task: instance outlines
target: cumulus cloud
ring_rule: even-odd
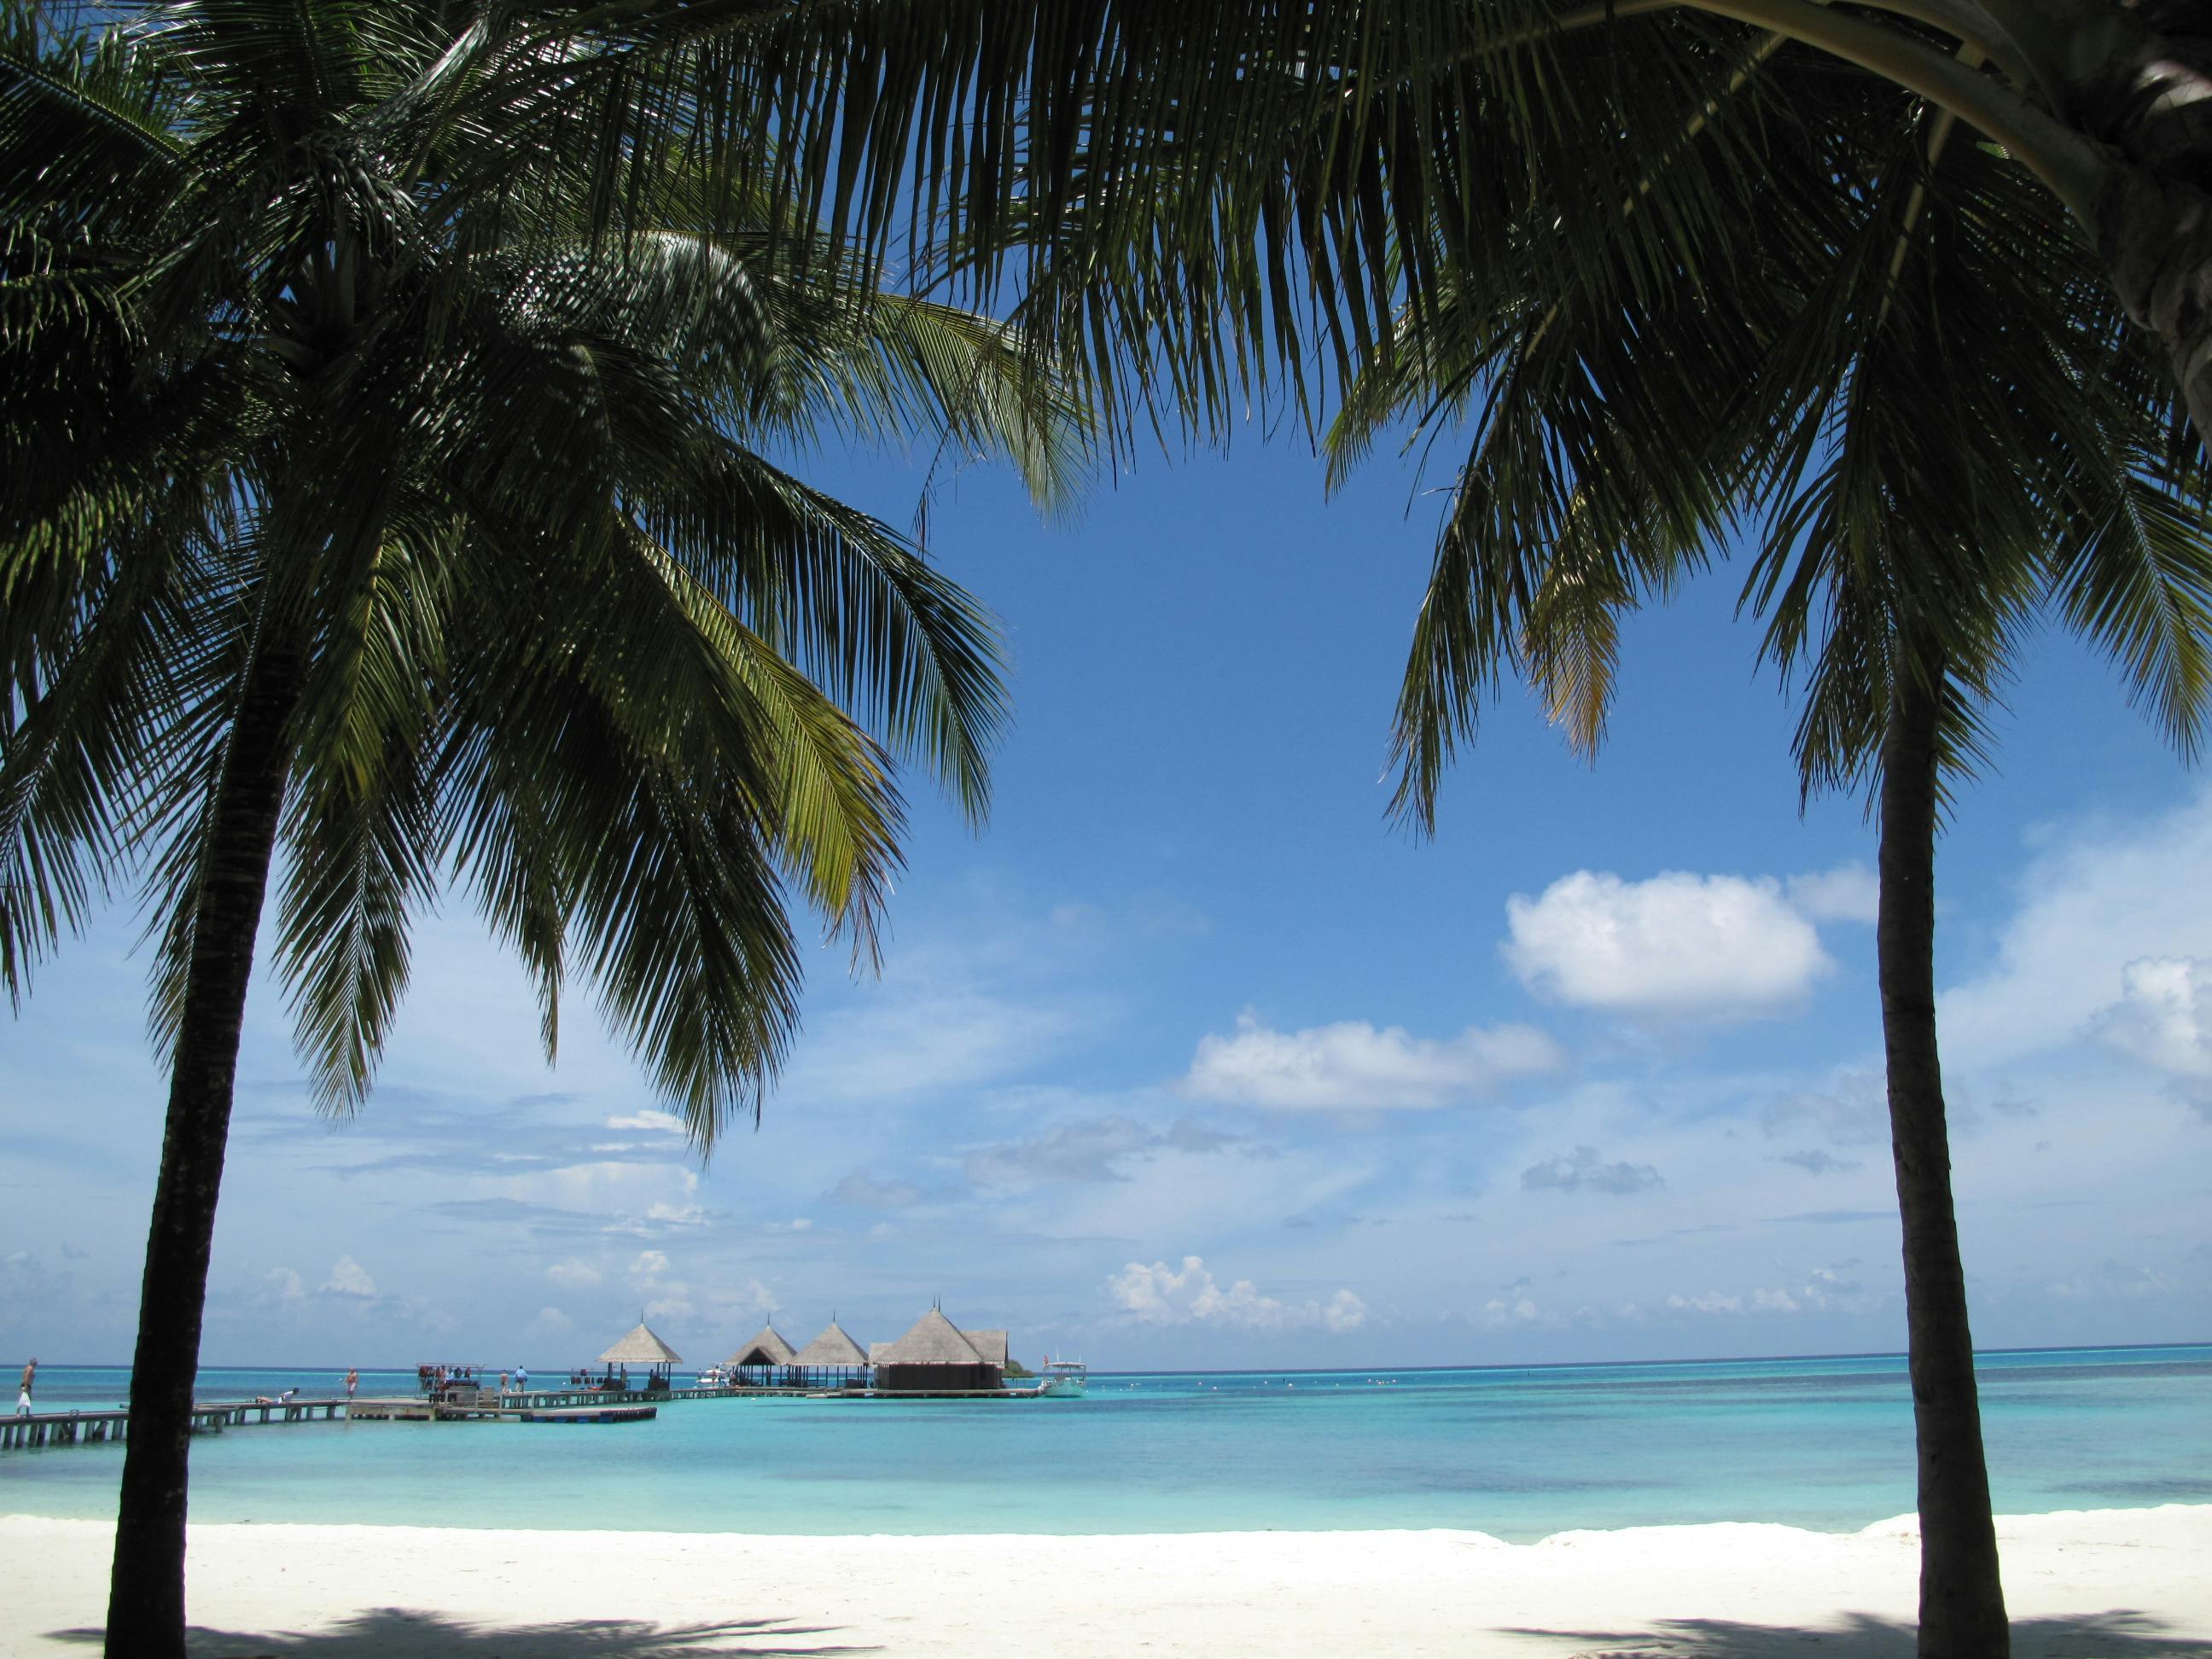
[[[1141,1322],[1157,1325],[1210,1324],[1237,1328],[1279,1331],[1319,1328],[1339,1334],[1359,1329],[1370,1316],[1363,1299],[1346,1286],[1327,1299],[1290,1303],[1261,1294],[1250,1279],[1238,1279],[1224,1288],[1198,1255],[1185,1255],[1178,1270],[1160,1261],[1148,1265],[1133,1261],[1106,1283],[1109,1295],[1117,1310]]]
[[[1792,876],[1785,883],[1785,892],[1793,907],[1813,921],[1873,923],[1878,919],[1880,889],[1875,873],[1854,862],[1826,872]]]
[[[1664,1183],[1654,1166],[1620,1161],[1607,1163],[1595,1146],[1578,1146],[1569,1153],[1546,1159],[1522,1170],[1521,1185],[1528,1190],[1588,1191],[1613,1195],[1626,1195],[1661,1187]]]
[[[629,1265],[629,1271],[632,1278],[641,1281],[656,1279],[667,1273],[671,1261],[665,1252],[656,1249],[647,1249],[638,1253]]]
[[[1609,874],[1583,870],[1557,880],[1535,898],[1516,894],[1507,902],[1510,937],[1501,949],[1509,965],[1530,988],[1567,1004],[1626,1013],[1742,1016],[1773,1011],[1800,1000],[1831,965],[1812,923],[1772,879],[1670,872],[1636,883]]]
[[[1562,1061],[1557,1046],[1540,1032],[1522,1024],[1470,1029],[1447,1041],[1416,1038],[1400,1027],[1377,1028],[1364,1021],[1342,1022],[1285,1033],[1269,1029],[1249,1013],[1240,1017],[1233,1036],[1209,1034],[1201,1039],[1182,1087],[1192,1096],[1285,1109],[1434,1109],[1488,1092],[1509,1078],[1555,1068]]]
[[[1993,959],[1984,971],[1944,991],[1937,1009],[1947,1065],[1994,1065],[2090,1035],[2124,1042],[2104,1022],[2109,1013],[2129,1036],[2149,1035],[2137,1022],[2157,1013],[2157,979],[2140,989],[2152,1006],[2132,1009],[2124,972],[2130,963],[2192,958],[2212,939],[2212,885],[2203,876],[2212,866],[2212,789],[2205,789],[2185,805],[2143,824],[2119,828],[2099,823],[2050,841],[2020,882],[2021,907],[2000,934]]]
[[[319,1287],[317,1293],[321,1296],[364,1301],[375,1301],[380,1295],[372,1275],[349,1255],[342,1255],[332,1266],[327,1277]]]
[[[301,1276],[295,1269],[278,1268],[267,1273],[255,1292],[254,1300],[263,1305],[281,1308],[295,1308],[305,1302],[307,1294]]]
[[[2106,1044],[2160,1070],[2188,1079],[2212,1078],[2212,967],[2193,957],[2144,957],[2127,963],[2121,971],[2121,997],[2095,1018],[2093,1029]]]
[[[595,1287],[602,1282],[602,1274],[597,1268],[584,1261],[571,1260],[551,1264],[545,1270],[545,1277],[556,1285],[564,1289],[578,1290]]]
[[[567,1336],[574,1330],[574,1321],[560,1308],[549,1305],[542,1308],[526,1328],[526,1333],[532,1336],[552,1338]]]

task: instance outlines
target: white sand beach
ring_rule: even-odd
[[[193,1529],[189,1573],[197,1656],[295,1655],[314,1659],[662,1659],[711,1655],[1054,1656],[1909,1656],[1916,1573],[1916,1524],[1910,1516],[1846,1535],[1735,1523],[1561,1534],[1526,1547],[1468,1532],[1231,1533],[1129,1536],[783,1537],[638,1532],[527,1532],[308,1525],[211,1524]],[[2212,1654],[2212,1505],[2010,1516],[2000,1525],[2021,1657]],[[0,1651],[12,1658],[95,1653],[108,1565],[108,1528],[100,1522],[0,1516]]]

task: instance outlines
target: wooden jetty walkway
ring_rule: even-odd
[[[574,1389],[485,1391],[474,1401],[434,1400],[422,1396],[295,1398],[198,1403],[191,1409],[192,1432],[218,1432],[228,1426],[311,1421],[449,1421],[516,1419],[561,1412],[593,1412],[711,1400],[739,1398],[824,1401],[1022,1400],[1039,1397],[1041,1387],[973,1391],[883,1391],[862,1388],[811,1390],[743,1386],[657,1390]],[[118,1408],[54,1412],[0,1418],[0,1451],[125,1441],[131,1413]]]
[[[0,1418],[0,1449],[32,1449],[61,1444],[123,1442],[127,1438],[130,1413],[126,1408],[42,1413]],[[191,1430],[195,1433],[218,1432],[226,1427],[256,1421],[262,1423],[307,1421],[318,1416],[334,1421],[349,1403],[343,1398],[312,1399],[195,1403],[191,1414]]]

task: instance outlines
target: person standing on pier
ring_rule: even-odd
[[[21,1373],[19,1386],[19,1398],[15,1413],[19,1416],[30,1416],[33,1411],[33,1395],[35,1376],[39,1362],[33,1356],[28,1360]]]
[[[357,1369],[349,1368],[344,1378],[344,1386],[347,1400],[349,1405],[355,1397],[358,1383],[358,1375]]]
[[[526,1368],[519,1365],[515,1368],[514,1376],[515,1389],[518,1394],[525,1394],[528,1393],[529,1374]]]

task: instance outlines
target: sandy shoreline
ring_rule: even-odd
[[[1525,1547],[1468,1532],[1242,1533],[1124,1536],[809,1537],[237,1524],[195,1528],[190,1567],[196,1656],[303,1655],[328,1659],[664,1659],[703,1654],[947,1656],[1047,1651],[1058,1659],[1097,1656],[1572,1655],[1906,1656],[1916,1574],[1916,1525],[1910,1516],[1847,1535],[1735,1524],[1565,1533]],[[2212,1504],[2008,1517],[2000,1523],[2019,1656],[2212,1655]],[[0,1654],[86,1656],[105,1603],[109,1529],[101,1522],[0,1516]]]

